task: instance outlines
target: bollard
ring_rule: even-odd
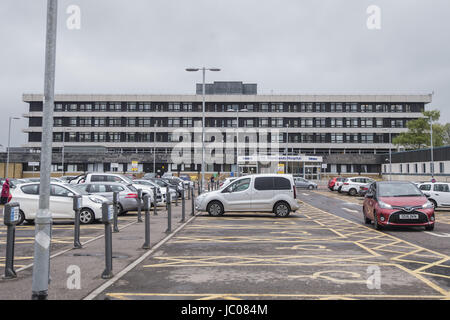
[[[14,269],[14,257],[15,235],[15,228],[20,219],[20,212],[19,203],[7,203],[4,208],[4,223],[7,227],[6,251],[6,255],[4,279],[11,279],[18,278]]]
[[[150,197],[149,195],[145,195],[143,200],[145,213],[145,241],[142,247],[144,249],[150,249],[150,211],[152,202]]]
[[[212,191],[211,190],[211,186],[209,182],[208,184],[208,192]]]
[[[142,203],[142,189],[138,189],[138,196],[137,200],[138,206],[138,210],[137,221],[138,223],[142,223],[143,222],[142,217],[141,211]]]
[[[179,199],[178,189],[175,196],[175,206],[178,206],[178,197]]]
[[[154,193],[154,205],[153,209],[154,211],[153,215],[155,216],[159,215],[157,213],[157,191],[156,187],[153,189]]]
[[[191,216],[194,216],[195,215],[194,210],[195,210],[194,199],[194,188],[192,188],[191,191]]]
[[[184,223],[185,221],[185,192],[184,187],[183,185],[183,189],[181,197],[182,213],[182,218],[180,222]]]
[[[192,184],[189,184],[188,189],[188,196],[187,200],[190,200],[191,194],[191,192],[190,191],[192,186],[190,185]]]
[[[75,213],[74,222],[74,249],[81,249],[82,247],[81,243],[80,242],[80,215],[82,203],[82,196],[80,195],[74,195],[73,198],[73,209]]]
[[[115,233],[119,232],[118,224],[119,204],[119,191],[114,191],[113,194],[113,206],[114,210],[113,225],[113,232]]]
[[[113,207],[112,202],[108,201],[102,203],[102,221],[105,226],[105,269],[101,276],[104,279],[109,279],[113,277],[112,268],[113,268],[112,259],[112,236],[111,223],[113,219]]]
[[[166,232],[167,233],[171,233],[171,198],[168,186],[167,188],[167,195],[166,193],[167,204],[168,222],[168,226]]]
[[[197,190],[198,188],[197,192],[198,190],[198,195],[202,194],[201,193],[200,182],[197,183]]]

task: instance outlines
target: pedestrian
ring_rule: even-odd
[[[0,203],[4,205],[4,204],[8,203],[9,198],[10,194],[10,182],[7,178],[3,185],[1,194]]]

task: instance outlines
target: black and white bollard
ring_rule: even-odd
[[[113,228],[113,232],[115,233],[119,232],[118,223],[118,216],[119,212],[118,212],[120,207],[119,204],[119,191],[114,191],[113,194],[113,205],[114,209]]]

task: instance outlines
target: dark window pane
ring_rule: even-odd
[[[287,178],[277,177],[275,177],[274,180],[274,189],[277,190],[289,190],[292,188],[290,182]]]
[[[258,190],[273,190],[273,182],[274,178],[272,177],[260,177],[255,179],[255,189]]]

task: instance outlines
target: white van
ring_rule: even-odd
[[[260,174],[256,175],[250,175],[238,178],[227,186],[219,190],[205,193],[197,197],[195,205],[197,211],[205,211],[214,216],[220,216],[229,211],[273,212],[276,216],[284,217],[288,216],[292,211],[296,211],[299,207],[296,197],[296,191],[293,176],[282,174]]]

